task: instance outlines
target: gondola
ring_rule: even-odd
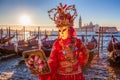
[[[98,50],[97,43],[97,39],[93,36],[92,35],[91,41],[87,42],[85,45],[89,52],[89,56],[88,60],[87,67],[90,67],[91,63],[92,65],[92,61],[98,54]]]
[[[8,45],[4,45],[0,46],[0,60],[3,59],[7,58],[6,59],[8,58],[16,55],[14,44],[10,44]]]
[[[41,50],[42,48],[45,53],[47,58],[48,57],[50,56],[50,53],[52,49],[53,43],[56,41],[54,40],[47,40],[43,42],[42,43]]]
[[[47,40],[48,36],[45,35],[45,38],[41,39],[40,42],[42,43],[39,43],[38,39],[37,41],[38,35],[36,35],[36,36],[26,41],[22,40],[18,42],[18,53],[21,57],[22,55],[23,50],[24,51],[36,49],[40,49],[39,48],[41,45],[41,49],[45,52],[46,57],[49,57],[50,55],[50,51],[51,53],[52,46],[55,40]]]
[[[12,57],[16,55],[15,48],[14,44],[12,43],[9,44],[0,46],[0,54],[1,52],[0,56],[0,60],[6,59]]]
[[[112,34],[111,39],[112,40],[110,40],[107,48],[108,52],[108,66],[112,68],[112,70],[113,68],[115,72],[116,72],[120,71],[120,43]]]
[[[0,56],[0,60],[4,58],[7,58],[12,56],[15,55],[15,48],[14,44],[9,41],[12,40],[15,36],[15,35],[14,33],[11,37],[10,31],[10,27],[9,30],[7,28],[7,33],[4,38],[3,36],[2,38],[3,34],[3,30],[1,28],[1,32],[0,45],[0,51],[1,55]]]
[[[35,36],[25,41],[26,40],[19,40],[17,46],[17,54],[21,56],[22,56],[22,52],[25,51],[34,49],[38,48],[38,41],[37,43],[36,38],[38,38],[38,35],[35,35]]]
[[[56,41],[54,40],[48,40],[42,41],[42,39],[40,44],[39,44],[38,40],[33,40],[29,42],[28,45],[30,47],[32,48],[30,49],[38,49],[39,47],[40,46],[41,46],[41,48],[45,53],[46,57],[49,57],[50,55],[51,50],[54,42]]]
[[[0,42],[1,44],[2,42],[2,41],[6,39],[8,35],[3,36],[5,37],[1,37]],[[1,35],[2,35],[2,34],[1,33]]]
[[[7,38],[3,38],[0,40],[2,40],[0,44],[0,52],[6,54],[12,53],[13,52],[14,54],[14,44],[9,42],[11,39],[15,37],[15,35],[10,36],[12,37]],[[7,44],[6,45],[6,43],[7,43]]]
[[[15,37],[15,34],[9,37],[7,37],[0,39],[0,43],[3,44],[4,44],[9,41]]]
[[[29,41],[22,40],[18,41],[17,46],[17,54],[20,56],[22,56],[22,52],[25,51],[35,49],[37,49],[32,47],[39,45],[37,43],[35,44],[34,40],[30,41],[32,40]]]

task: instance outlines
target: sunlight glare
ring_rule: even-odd
[[[30,25],[30,17],[26,15],[22,16],[20,18],[20,23],[23,25]]]

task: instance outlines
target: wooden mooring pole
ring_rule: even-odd
[[[2,39],[3,31],[1,27],[0,32],[0,39]]]
[[[103,46],[104,48],[103,43],[103,39],[104,35],[102,34],[104,34],[104,30],[102,26],[101,29],[102,27],[101,31],[102,35],[101,33],[102,40],[101,38],[101,50],[103,54]]]
[[[9,39],[11,37],[11,30],[9,25],[8,34]],[[10,40],[8,42],[8,44],[10,44]]]
[[[87,36],[87,25],[86,28],[86,38],[85,43],[86,45],[88,41]]]
[[[18,32],[16,28],[16,39],[18,42]]]
[[[38,48],[41,49],[41,31],[39,26],[38,29]]]
[[[25,26],[23,26],[23,38],[25,41]]]
[[[99,31],[98,34],[99,32],[98,37],[98,57],[100,57],[100,43],[101,31],[101,27],[99,27]]]
[[[16,38],[15,47],[15,51],[18,56],[18,32],[16,28]]]

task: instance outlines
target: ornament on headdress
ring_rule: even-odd
[[[48,11],[48,16],[49,14],[50,19],[54,21],[57,27],[66,26],[73,26],[74,19],[77,17],[77,12],[75,8],[75,5],[73,5],[67,6],[65,3],[64,7],[61,2],[60,5],[56,8],[52,8],[52,9]]]

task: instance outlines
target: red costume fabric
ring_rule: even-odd
[[[52,49],[48,62],[51,70],[51,73],[49,74],[44,75],[40,75],[39,78],[41,80],[85,80],[84,76],[83,76],[81,67],[85,65],[87,61],[88,57],[87,55],[89,54],[86,53],[87,51],[85,47],[79,38],[78,40],[75,35],[76,35],[76,33],[74,29],[73,28],[69,28],[70,30],[68,31],[72,32],[72,37],[68,37],[68,38],[64,40],[59,38],[58,36],[58,38],[55,42]]]

